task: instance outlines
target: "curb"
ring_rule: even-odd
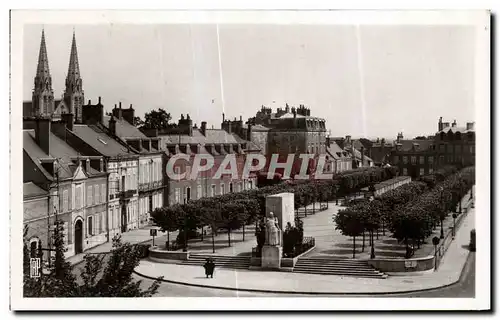
[[[83,256],[84,258],[86,254],[108,254],[112,252],[110,251],[106,251],[102,252],[89,252],[87,253],[83,252]],[[71,263],[71,267],[74,267],[79,265],[84,262],[84,259],[81,260],[72,264]],[[151,241],[151,239],[143,241],[139,242],[133,244],[143,244],[147,242]]]
[[[450,287],[462,281],[465,275],[465,271],[470,264],[471,252],[469,251],[466,261],[457,280],[451,283],[430,288],[413,290],[381,292],[372,292],[374,293],[366,292],[312,292],[290,291],[255,289],[247,289],[223,287],[212,285],[205,285],[162,279],[161,282],[169,283],[188,286],[212,289],[226,290],[231,291],[251,292],[266,293],[289,294],[314,295],[343,295],[348,296],[352,295],[363,296],[379,296],[401,294],[425,292]],[[134,270],[133,273],[150,280],[158,280],[156,278],[142,274]]]

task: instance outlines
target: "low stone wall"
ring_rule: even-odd
[[[425,257],[406,259],[374,259],[366,260],[368,264],[382,272],[417,272],[430,270],[434,268],[434,256],[430,255]]]
[[[368,264],[382,272],[394,272],[398,273],[403,272],[420,272],[434,269],[435,265],[435,255],[430,255],[425,257],[406,259],[372,259],[366,260]],[[452,237],[452,231],[450,229],[446,231],[445,238],[441,240],[437,248],[437,263],[438,267],[446,252],[453,240]],[[467,205],[464,206],[463,211],[457,218],[455,222],[457,231],[458,230],[464,219],[470,209],[472,203],[470,200]]]
[[[169,251],[160,249],[157,247],[150,247],[149,250],[149,257],[151,258],[163,260],[188,260],[189,258],[189,252],[175,251]]]
[[[292,258],[282,258],[281,261],[281,268],[285,268],[289,269],[290,268],[294,269],[293,268],[300,257],[308,253],[313,250],[316,247],[314,246],[309,249],[296,257]],[[253,267],[261,267],[261,258],[259,257],[252,257],[250,261],[250,266]]]

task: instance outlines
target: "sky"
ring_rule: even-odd
[[[223,113],[229,118],[251,118],[263,105],[274,108],[303,104],[311,109],[311,115],[326,118],[326,126],[332,136],[375,137],[396,138],[398,132],[402,132],[406,138],[436,133],[439,116],[450,122],[456,120],[460,127],[474,120],[474,84],[475,32],[474,27],[442,25],[290,25],[183,24],[141,25],[125,24],[75,25],[26,25],[24,29],[23,72],[23,100],[30,100],[36,70],[42,27],[45,31],[49,64],[56,100],[63,94],[69,59],[73,29],[75,30],[85,99],[96,103],[100,95],[107,112],[120,101],[125,108],[131,104],[142,119],[150,109],[165,108],[176,122],[182,114],[188,113],[196,124],[208,121],[208,127],[220,128]]]

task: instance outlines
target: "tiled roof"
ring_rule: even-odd
[[[410,151],[414,148],[413,147],[414,144],[418,144],[418,151],[423,151],[428,150],[430,146],[434,144],[434,140],[400,140],[398,144],[402,144],[401,151]],[[393,143],[397,144],[397,140]]]
[[[23,183],[23,196],[25,199],[28,198],[40,197],[44,196],[48,196],[49,193],[32,182],[27,182]]]
[[[447,133],[450,131],[454,133],[458,132],[462,133],[475,132],[475,130],[474,128],[470,129],[468,129],[465,127],[455,127],[452,126],[444,128],[442,130],[437,133],[445,132],[443,133]]]
[[[222,129],[206,129],[206,137],[201,133],[199,129],[193,129],[193,133],[192,136],[186,135],[173,134],[161,135],[162,139],[169,144],[199,144],[204,145],[213,144],[217,145],[219,144],[230,143],[234,144],[239,143],[247,143],[247,149],[254,150],[259,150],[258,146],[251,142],[241,138],[237,134],[233,133],[229,133]]]
[[[23,149],[32,160],[38,168],[49,180],[54,179],[43,167],[40,160],[43,159],[57,159],[60,170],[59,171],[59,179],[65,179],[73,177],[75,171],[77,166],[72,162],[71,158],[77,157],[79,154],[76,150],[69,146],[66,142],[59,138],[51,132],[49,138],[49,155],[39,147],[35,140],[35,134],[34,130],[23,130]],[[88,174],[92,176],[102,174],[90,167]]]
[[[75,124],[73,128],[73,133],[84,141],[104,156],[113,157],[120,155],[130,155],[131,153],[128,148],[120,143],[110,136],[101,128],[95,125],[81,125]]]
[[[255,124],[257,125],[252,125],[252,130],[259,131],[268,131],[271,129],[265,126],[260,124]],[[249,128],[248,127],[247,123],[246,125],[245,123],[242,127],[245,129]]]
[[[123,119],[115,118],[116,122],[116,135],[121,138],[144,138],[144,139],[148,138],[147,136],[142,133],[139,129],[132,125],[127,121]],[[109,122],[110,116],[104,116],[103,119],[103,125],[107,128],[109,128]]]
[[[346,152],[339,147],[335,142],[331,141],[330,144],[331,145],[327,147],[327,152],[336,160],[340,159],[347,158],[349,157]]]

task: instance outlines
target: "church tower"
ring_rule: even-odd
[[[51,116],[54,110],[54,95],[52,87],[52,82],[49,68],[44,31],[42,28],[42,34],[37,68],[36,75],[34,79],[34,87],[32,97],[32,116]]]
[[[66,79],[64,96],[63,97],[65,105],[69,108],[70,113],[74,114],[75,123],[82,123],[82,109],[84,102],[84,94],[82,86],[82,80],[80,76],[79,65],[77,51],[75,32],[73,34],[71,49],[68,71]]]

